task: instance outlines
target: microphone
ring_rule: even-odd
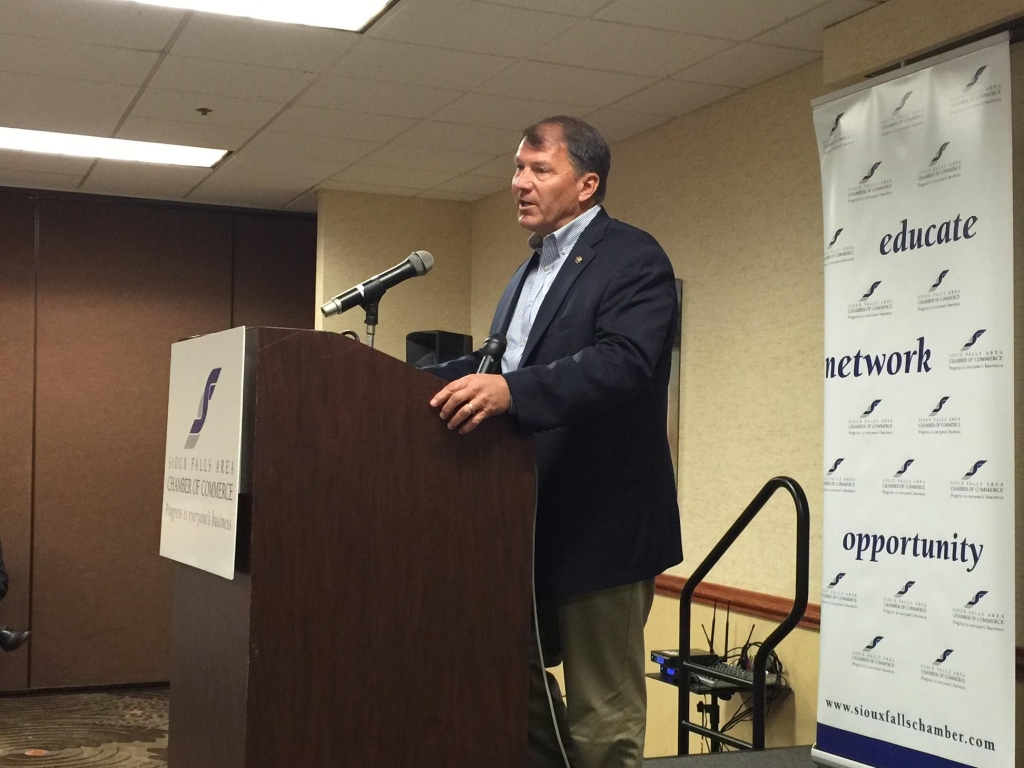
[[[430,271],[435,263],[433,257],[428,251],[414,251],[401,263],[336,296],[321,307],[322,314],[327,317],[342,313],[356,306],[368,306],[377,302],[388,289],[410,278],[423,275]]]
[[[500,372],[500,362],[506,348],[506,338],[501,332],[488,337],[481,348],[483,355],[477,371],[477,373],[496,373]]]

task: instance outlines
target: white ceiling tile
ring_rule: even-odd
[[[0,71],[45,75],[97,82],[137,86],[143,83],[159,57],[158,53],[75,43],[54,40],[50,41],[9,35],[0,35]]]
[[[155,88],[225,96],[281,103],[288,102],[315,79],[315,74],[295,70],[219,61],[190,57],[170,55],[164,60],[150,83]]]
[[[491,161],[468,171],[468,175],[483,176],[502,179],[506,184],[510,184],[513,175],[515,171],[515,163],[513,154],[507,154],[494,159]]]
[[[666,122],[672,118],[665,116],[623,111],[612,109],[603,109],[594,113],[587,118],[602,134],[609,143],[622,140]]]
[[[478,53],[423,46],[388,40],[366,38],[333,69],[332,73],[344,76],[422,86],[467,90],[492,77],[512,65],[515,59]]]
[[[202,183],[188,198],[191,199],[201,192],[212,193],[220,193],[250,190],[257,192],[282,196],[286,202],[316,186],[317,182],[311,182],[305,179],[297,178],[280,179],[276,178],[268,181],[268,176],[257,173],[256,175],[249,176],[238,174],[232,176],[217,174],[211,176]]]
[[[449,177],[465,172],[482,165],[492,159],[493,155],[478,153],[430,149],[392,144],[387,144],[362,160],[369,165],[430,171],[447,172]]]
[[[224,61],[317,72],[323,72],[334,64],[338,58],[357,44],[361,36],[355,33],[300,25],[283,24],[252,19],[195,13],[171,50],[175,54]]]
[[[270,127],[275,130],[297,133],[363,141],[386,142],[415,125],[417,119],[322,108],[296,104],[276,118]]]
[[[666,76],[707,58],[731,46],[728,41],[674,32],[600,21],[588,20],[546,46],[533,51],[530,55],[532,59],[583,67],[598,66],[602,69],[652,76]]]
[[[129,117],[117,133],[118,138],[231,150],[235,150],[254,134],[251,129],[222,126],[210,123],[202,124],[192,122],[174,121],[137,117]]]
[[[310,212],[315,213],[318,209],[317,195],[315,191],[311,191],[302,194],[292,200],[285,206],[285,210],[300,212]]]
[[[0,150],[0,169],[25,171],[74,176],[81,178],[93,164],[94,159],[4,150]]]
[[[528,100],[532,99],[565,104],[576,104],[582,107],[599,107],[604,106],[653,84],[656,78],[621,73],[605,72],[556,64],[530,61],[522,61],[474,90],[478,92]],[[582,115],[586,111],[577,109],[576,115]]]
[[[224,191],[250,188],[256,190],[270,191],[290,195],[289,199],[313,187],[327,177],[318,172],[310,173],[308,167],[297,167],[291,163],[285,163],[275,158],[263,158],[257,161],[237,156],[234,163],[226,163],[205,179],[199,189]]]
[[[255,129],[262,127],[282,108],[279,103],[206,94],[167,90],[149,87],[143,93],[132,112],[132,116],[185,122]],[[213,110],[203,116],[199,109]]]
[[[621,110],[675,116],[682,115],[737,92],[738,88],[710,84],[685,82],[677,80],[663,80],[649,88],[625,98],[614,105],[614,109]]]
[[[452,191],[445,191],[438,188],[419,194],[418,197],[422,198],[444,200],[460,202],[472,202],[480,199],[483,195]]]
[[[221,186],[204,184],[188,196],[188,201],[208,204],[265,209],[280,210],[290,201],[305,191],[304,189],[284,189],[255,187],[251,185],[232,186],[228,185]]]
[[[436,121],[510,129],[521,129],[546,117],[580,109],[564,104],[509,98],[488,94],[468,93],[430,117]]]
[[[93,0],[3,0],[0,4],[0,28],[7,34],[68,41],[86,44],[113,46],[139,50],[160,51],[165,46],[185,15],[184,11],[131,3]]]
[[[416,189],[403,187],[397,187],[374,184],[361,184],[359,183],[330,180],[320,185],[318,189],[358,192],[363,193],[376,194],[411,197],[419,195],[420,191]]]
[[[869,0],[831,0],[831,1],[796,18],[754,39],[754,42],[775,45],[786,46],[816,51],[823,51],[823,32],[825,28],[874,7],[876,3]]]
[[[109,136],[138,91],[135,87],[98,83],[94,83],[85,88],[79,80],[12,73],[3,73],[0,77],[0,126],[13,127],[103,136]]]
[[[744,43],[678,74],[678,78],[683,80],[744,88],[749,87],[803,65],[819,57],[818,53],[787,48],[783,48]]]
[[[448,0],[442,3],[431,0],[425,2],[405,2],[397,8],[396,12],[370,31],[370,37],[424,44],[437,47],[514,57],[523,55],[525,46],[535,49],[546,44],[579,22],[578,18],[504,6],[472,2],[468,0]]]
[[[468,175],[462,175],[441,184],[436,188],[440,191],[447,191],[467,193],[479,196],[492,194],[496,192],[510,190],[510,179],[500,179],[491,177]]]
[[[358,163],[333,176],[331,181],[351,182],[363,184],[373,184],[423,190],[431,188],[451,178],[453,174],[447,171],[427,171],[373,166],[365,163]]]
[[[398,144],[436,149],[474,152],[492,154],[503,151],[514,153],[521,139],[520,131],[495,128],[428,121],[423,121],[393,141]]]
[[[202,180],[210,171],[204,168],[187,168],[101,160],[96,165],[82,187],[82,191],[124,196],[164,199],[181,199],[188,191]]]
[[[458,91],[344,77],[333,75],[326,75],[301,97],[299,104],[359,112],[415,118],[427,117],[460,95]]]
[[[732,40],[742,41],[764,32],[821,4],[821,0],[618,0],[594,16],[600,19]]]
[[[476,0],[474,1],[525,9],[530,9],[577,16],[589,16],[595,11],[608,4],[609,0]]]
[[[76,189],[84,174],[77,175],[50,173],[27,170],[0,168],[0,186],[69,191]]]
[[[250,156],[269,155],[274,156],[336,162],[354,162],[382,145],[378,143],[266,130],[260,133],[245,147],[245,153]],[[325,172],[324,177],[331,174]]]
[[[343,161],[310,160],[306,158],[282,157],[252,151],[248,147],[228,158],[223,164],[218,166],[209,181],[216,179],[219,184],[252,184],[259,187],[272,188],[279,186],[301,187],[306,188],[333,175],[347,164]]]

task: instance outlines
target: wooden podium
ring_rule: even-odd
[[[235,578],[231,580],[175,563],[169,750],[169,768],[447,768],[459,767],[520,768],[526,764],[527,705],[535,467],[531,442],[515,435],[510,421],[496,417],[465,437],[449,431],[428,402],[442,380],[336,334],[258,327],[247,331],[242,475]]]

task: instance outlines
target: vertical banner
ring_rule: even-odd
[[[1011,768],[1014,764],[1014,502],[1012,165],[1009,45],[1005,34],[903,71],[872,87],[837,93],[815,103],[814,121],[820,156],[824,205],[825,389],[823,572],[817,741],[814,760],[830,766]]]

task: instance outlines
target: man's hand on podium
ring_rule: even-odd
[[[430,402],[431,407],[441,407],[440,417],[448,422],[448,429],[453,430],[458,429],[460,434],[468,434],[489,417],[506,413],[511,405],[511,396],[507,383],[501,374],[471,374],[450,383],[437,393]]]

